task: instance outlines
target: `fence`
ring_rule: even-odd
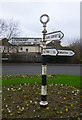
[[[42,62],[42,58],[41,54],[33,53],[16,53],[18,54],[14,53],[16,54],[4,55],[3,58],[3,62],[21,62],[34,63],[41,63]],[[58,64],[63,63],[71,63],[71,57],[65,56],[58,56],[54,57],[50,56],[46,56],[46,62],[49,63],[60,63]]]

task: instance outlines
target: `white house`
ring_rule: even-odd
[[[22,52],[31,53],[29,52],[33,53],[31,52],[36,53],[40,53],[41,51],[41,47],[38,45],[31,45],[23,46],[25,45],[21,46],[18,46],[18,52]]]
[[[41,48],[39,43],[41,40],[41,38],[13,38],[10,40],[4,39],[0,42],[2,42],[0,45],[0,53],[40,53],[41,52]]]
[[[0,53],[41,53],[41,45],[40,47],[42,39],[43,38],[29,38],[31,37],[27,38],[20,37],[18,38],[12,38],[9,40],[5,38],[0,41]],[[49,47],[56,48],[60,48],[61,47],[60,43],[62,42],[57,40],[53,42],[53,40],[51,43],[47,44],[48,49]]]

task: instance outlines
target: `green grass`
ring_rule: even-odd
[[[36,81],[37,84],[41,83],[41,78],[36,79],[38,78],[34,79],[36,78],[15,78],[17,79],[8,80],[4,80],[2,83],[2,85],[12,85],[10,84],[15,85],[27,83],[28,85],[28,83],[31,84],[35,84]]]
[[[48,82],[51,83],[51,81],[56,84],[61,84],[68,85],[81,88],[81,83],[80,85],[81,77],[79,76],[69,76],[63,75],[59,75],[54,79],[53,79],[50,81]]]
[[[3,79],[2,82],[2,86],[16,85],[21,84],[27,83],[28,84],[41,84],[42,80],[41,75],[35,75],[29,76],[31,75],[27,76],[3,76],[2,79]],[[81,83],[81,79],[82,77],[78,76],[74,76],[62,75],[48,75],[47,78],[47,84],[62,84],[72,86],[79,88],[82,88],[81,84],[79,83]],[[0,83],[1,85],[1,81]]]

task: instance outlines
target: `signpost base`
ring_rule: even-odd
[[[48,104],[48,102],[46,101],[41,101],[40,104],[40,106],[46,107]]]

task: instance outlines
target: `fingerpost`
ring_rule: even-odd
[[[47,76],[47,68],[46,59],[46,55],[42,55],[42,79],[41,92],[41,100],[40,105],[43,106],[47,106],[48,105],[47,98],[47,85],[45,84],[47,84],[46,80]],[[44,28],[42,32],[43,36],[42,43],[42,52],[43,54],[46,48],[46,42],[45,37],[47,32],[46,27],[46,25],[49,21],[49,16],[46,14],[44,14],[40,17],[40,21],[43,25],[43,29]]]

